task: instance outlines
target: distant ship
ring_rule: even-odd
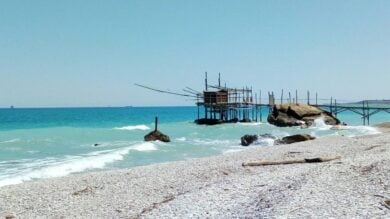
[[[10,109],[14,109],[14,106],[12,105],[11,104]]]

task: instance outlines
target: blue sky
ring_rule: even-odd
[[[346,100],[390,98],[390,1],[314,1],[248,1],[172,1],[131,1],[127,0],[105,1],[81,1],[5,0],[0,2],[0,106],[112,106],[135,105],[193,105],[192,101],[183,98],[155,93],[135,87],[133,83],[140,83],[159,88],[173,88],[179,91],[186,86],[201,90],[205,71],[209,72],[210,79],[216,81],[220,71],[224,82],[231,86],[252,85],[256,90],[280,92],[281,89],[293,91],[299,89],[303,97],[308,89],[327,99],[331,96]]]

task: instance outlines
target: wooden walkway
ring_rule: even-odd
[[[390,113],[390,106],[386,105],[387,106],[379,106],[373,105],[375,106],[370,106],[367,101],[363,101],[361,106],[345,104],[322,105],[318,105],[318,107],[325,109],[327,109],[333,114],[337,117],[337,115],[341,113],[346,111],[350,111],[360,115],[363,120],[363,125],[370,125],[370,117],[381,112],[385,112]]]
[[[374,104],[370,105],[368,101],[362,101],[358,103],[338,103],[336,99],[331,98],[327,100],[321,99],[323,101],[329,102],[329,104],[318,104],[318,97],[317,93],[314,100],[310,98],[310,92],[307,93],[307,99],[298,101],[297,91],[296,94],[296,98],[292,99],[289,93],[289,99],[283,101],[283,90],[282,95],[280,101],[281,104],[285,103],[286,104],[302,104],[302,102],[309,105],[319,107],[330,112],[337,117],[341,112],[349,111],[361,116],[363,121],[363,125],[370,125],[370,118],[376,114],[383,112],[390,113],[390,104]],[[268,92],[268,104],[258,104],[259,108],[264,107],[272,108],[276,103],[274,93]],[[313,105],[311,101],[316,101]],[[262,119],[260,117],[260,122]]]

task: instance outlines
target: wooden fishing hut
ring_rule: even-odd
[[[257,102],[257,97],[253,97],[253,92],[252,88],[230,88],[226,86],[221,86],[221,79],[219,73],[218,81],[218,85],[212,85],[208,84],[207,73],[206,71],[205,80],[205,89],[202,94],[197,95],[198,118],[194,121],[198,124],[205,124],[210,125],[226,123],[241,122],[246,122],[257,121],[257,117],[259,110]],[[201,117],[201,111],[204,111],[203,117]]]

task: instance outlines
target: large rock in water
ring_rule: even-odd
[[[309,126],[313,124],[314,120],[320,117],[324,118],[325,123],[329,125],[337,125],[341,122],[330,113],[317,107],[305,104],[282,104],[280,105],[275,105],[272,110],[267,119],[269,123],[279,127],[298,126],[305,125]]]
[[[306,141],[310,140],[314,140],[316,138],[312,136],[307,134],[296,134],[298,135],[293,135],[285,137],[280,140],[279,140],[275,143],[280,144],[290,144],[298,142]]]
[[[154,141],[158,140],[164,142],[170,142],[170,140],[169,136],[166,135],[157,130],[155,130],[144,136],[144,140],[147,141]]]
[[[241,137],[241,145],[244,146],[248,146],[254,142],[258,139],[258,136],[256,135],[243,135],[245,136]]]

